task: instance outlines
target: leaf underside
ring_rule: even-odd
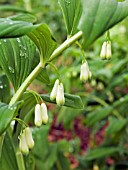
[[[65,102],[64,106],[65,106],[77,109],[83,109],[84,107],[82,101],[80,97],[76,95],[73,95],[65,93],[64,95],[65,97]],[[50,99],[50,95],[48,94],[42,94],[41,96],[43,100],[47,102],[56,104],[56,101],[51,101]]]

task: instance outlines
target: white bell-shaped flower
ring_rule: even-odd
[[[58,79],[56,80],[50,95],[50,100],[52,100],[52,101],[56,99],[58,86],[59,84],[59,80]]]
[[[107,47],[107,42],[104,42],[102,46],[100,56],[102,60],[105,60],[106,59]]]
[[[57,92],[56,101],[57,105],[62,106],[60,105],[64,105],[65,101],[64,92],[64,88],[62,83],[60,83],[60,85],[58,87]]]
[[[32,135],[32,133],[29,127],[27,127],[26,129],[25,127],[24,133],[25,131],[26,142],[29,149],[32,149],[34,146],[34,141]]]
[[[41,106],[41,113],[42,121],[45,125],[48,121],[48,118],[47,107],[45,103],[42,103]]]
[[[108,41],[107,44],[107,48],[106,59],[109,59],[107,60],[111,59],[112,55],[111,45],[111,41]]]
[[[36,104],[35,109],[35,117],[34,122],[37,127],[40,127],[42,124],[42,119],[41,112],[41,108],[40,104]]]
[[[89,69],[88,64],[89,63],[85,62],[81,65],[80,78],[80,80],[85,82],[89,79],[91,78],[92,74],[90,70]]]
[[[100,55],[101,59],[105,60],[103,59],[109,59],[107,60],[111,59],[112,55],[111,45],[111,41],[108,41],[103,43]]]
[[[24,154],[28,154],[29,153],[29,149],[27,145],[25,134],[25,132],[21,133],[21,134],[19,138],[20,139],[19,146],[20,151]]]

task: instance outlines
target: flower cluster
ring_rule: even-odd
[[[103,43],[101,51],[100,56],[102,60],[109,59],[107,60],[111,59],[112,54],[111,49],[111,41],[107,41]]]
[[[89,79],[90,79],[92,75],[90,70],[89,69],[87,61],[85,62],[81,65],[80,79],[81,81],[85,82]]]
[[[56,99],[56,101],[57,105],[61,106],[64,105],[65,101],[64,92],[64,88],[62,83],[60,83],[58,79],[56,80],[51,93],[50,96],[50,100],[52,100],[52,101]]]
[[[23,133],[22,131],[19,137],[20,142],[19,143],[19,148],[22,153],[27,154],[29,153],[29,149],[32,149],[34,146],[34,142],[31,131],[29,127],[26,127],[23,131]]]
[[[34,121],[36,126],[39,127],[43,124],[41,123],[46,124],[48,122],[48,118],[47,107],[45,103],[40,104],[42,105],[38,104],[36,104],[35,109],[35,120]]]

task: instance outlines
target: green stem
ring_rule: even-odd
[[[76,44],[81,50],[81,51],[83,58],[84,62],[83,60],[84,63],[86,61],[86,57],[85,52],[81,44],[77,41]]]
[[[31,83],[35,78],[42,70],[43,67],[40,62],[36,67],[26,79],[20,87],[12,98],[9,104],[9,105],[13,105],[16,101],[18,101],[23,93],[26,89]]]
[[[56,164],[56,166],[58,170],[62,170],[62,168],[60,163],[57,159]]]
[[[27,11],[31,12],[32,10],[31,4],[31,0],[24,0],[24,5]]]
[[[3,133],[0,137],[0,158],[1,160],[2,148],[5,135],[5,133]]]
[[[25,170],[24,162],[22,153],[19,151],[16,153],[16,155],[18,166],[19,169],[17,170]]]
[[[49,62],[48,63],[53,69],[54,67],[54,71],[55,70],[57,74],[59,79],[60,79],[60,77],[59,72],[57,68],[53,63]]]
[[[69,38],[55,50],[49,59],[48,63],[49,62],[52,61],[54,59],[59,55],[68,47],[73,43],[82,37],[83,33],[84,32],[80,31],[79,32],[75,34],[75,35],[70,38]]]

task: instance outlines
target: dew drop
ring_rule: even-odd
[[[14,73],[14,67],[13,69],[10,65],[8,68],[9,68],[10,73]]]
[[[20,56],[23,57],[24,56],[24,52],[22,51],[20,51]]]
[[[13,107],[9,106],[8,107],[9,110],[13,110]]]
[[[17,42],[21,43],[19,42],[21,42],[19,38],[17,38]]]
[[[0,89],[3,89],[3,85],[0,85]]]

